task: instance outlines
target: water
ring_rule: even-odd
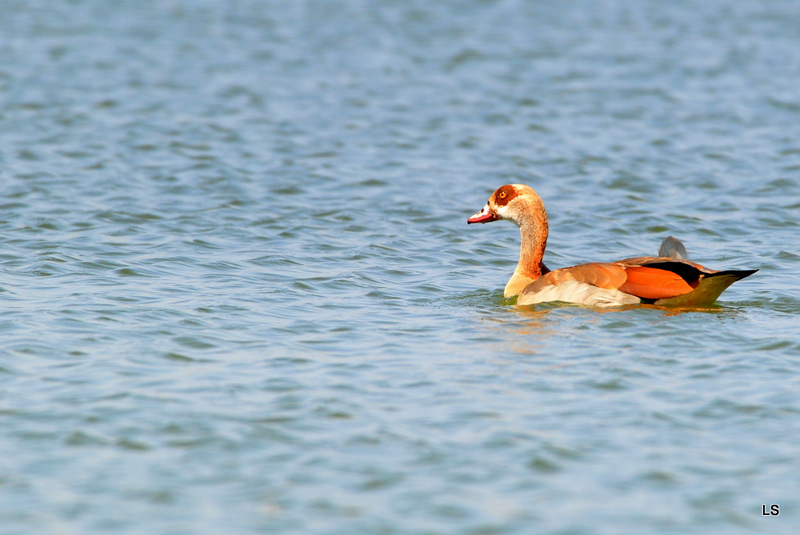
[[[800,11],[793,1],[576,2],[474,1],[75,1],[67,2],[0,2],[0,300],[0,534],[192,533],[551,533],[556,534],[795,533],[800,519],[800,327],[800,199]],[[711,310],[680,312],[645,307],[613,312],[555,305],[521,310],[504,304],[501,291],[517,259],[519,234],[511,224],[465,225],[498,185],[525,182],[538,190],[551,214],[551,236],[545,261],[551,267],[655,253],[663,236],[682,237],[694,259],[714,268],[761,268],[757,274],[731,287]],[[779,504],[780,516],[761,515],[770,504]]]

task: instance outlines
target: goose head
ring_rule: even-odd
[[[466,223],[486,223],[503,219],[512,221],[520,227],[532,218],[546,220],[546,214],[543,203],[538,195],[531,187],[521,184],[509,184],[500,187],[492,194],[483,209],[469,218]]]

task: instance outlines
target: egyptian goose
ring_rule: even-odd
[[[686,259],[686,250],[680,241],[672,237],[665,239],[657,257],[637,257],[609,263],[589,263],[550,271],[542,262],[548,235],[548,220],[542,200],[530,186],[518,184],[503,185],[494,192],[482,210],[469,218],[468,223],[486,223],[502,219],[510,220],[521,228],[521,251],[517,267],[505,288],[505,297],[518,296],[516,304],[523,305],[557,301],[596,306],[617,306],[642,303],[661,305],[704,306],[712,304],[727,287],[738,280],[753,274],[756,270],[711,270]]]

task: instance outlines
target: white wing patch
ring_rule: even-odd
[[[591,284],[575,280],[569,280],[559,284],[547,286],[534,293],[523,293],[518,297],[517,305],[526,305],[558,301],[600,307],[620,306],[630,304],[637,304],[641,302],[640,298],[617,290],[600,288]]]

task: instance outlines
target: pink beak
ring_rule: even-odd
[[[468,218],[467,222],[468,224],[477,223],[486,223],[502,219],[492,211],[487,203],[481,211]]]

